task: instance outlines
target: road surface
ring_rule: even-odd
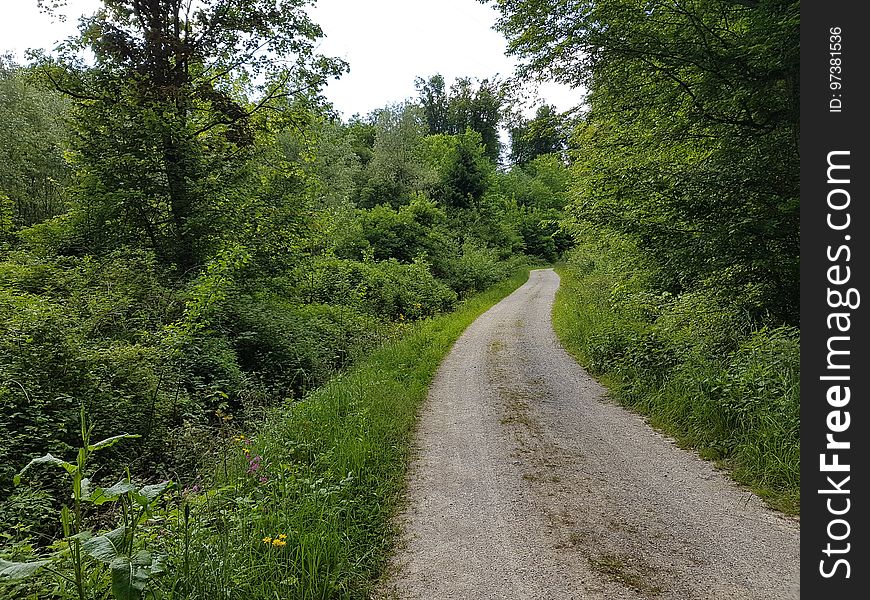
[[[779,599],[799,598],[799,523],[766,508],[756,496],[732,482],[716,468],[649,427],[642,418],[607,399],[604,390],[559,346],[549,318],[560,278],[550,269],[533,271],[527,283],[475,321],[459,339],[439,369],[419,419],[414,460],[410,464],[406,505],[398,519],[403,534],[377,597],[405,599],[553,599],[615,600],[651,598],[682,600]]]

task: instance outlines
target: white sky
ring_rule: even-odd
[[[495,9],[473,0],[319,0],[312,12],[313,19],[322,26],[326,37],[320,41],[320,53],[342,58],[350,64],[350,72],[327,86],[326,96],[346,118],[358,113],[363,115],[387,104],[415,97],[414,79],[418,76],[427,77],[440,72],[450,84],[458,76],[490,78],[497,74],[506,77],[513,74],[515,61],[504,56],[506,43],[502,35],[491,28],[496,18]],[[100,4],[98,0],[70,0],[64,12],[68,17],[65,23],[56,22],[36,9],[36,0],[0,0],[0,53],[10,51],[22,62],[27,48],[50,48],[74,33],[79,15],[92,12]],[[535,88],[542,99],[563,111],[581,103],[582,91],[555,84],[545,84]]]

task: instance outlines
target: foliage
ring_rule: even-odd
[[[394,259],[376,263],[368,263],[337,259],[321,259],[306,266],[305,278],[300,287],[300,292],[311,302],[327,302],[341,297],[343,305],[351,306],[362,312],[390,320],[405,319],[415,320],[448,311],[454,307],[457,293],[433,276],[427,264],[423,262],[400,263]]]
[[[407,104],[387,107],[377,112],[375,118],[376,135],[373,142],[371,158],[366,165],[364,173],[365,178],[358,192],[358,205],[367,208],[380,204],[387,204],[395,208],[409,201],[414,191],[424,187],[431,176],[420,159],[420,144],[424,134],[423,116],[418,106]]]
[[[79,37],[68,41],[58,59],[41,57],[42,72],[55,88],[73,100],[74,153],[77,187],[77,223],[95,249],[131,244],[151,247],[162,262],[177,264],[183,272],[206,262],[225,216],[221,208],[232,203],[243,182],[245,153],[253,142],[252,116],[282,99],[320,88],[327,78],[342,73],[344,63],[314,54],[314,44],[323,33],[304,12],[305,0],[249,1],[212,0],[189,7],[184,1],[142,2],[135,0],[104,0],[102,9],[82,21]],[[94,54],[95,64],[86,67],[75,54],[84,47]]]
[[[92,425],[87,424],[84,407],[80,411],[81,446],[74,464],[48,454],[31,460],[14,478],[15,484],[19,484],[24,473],[40,465],[50,465],[62,468],[71,480],[72,506],[64,505],[60,513],[64,538],[53,545],[53,552],[25,562],[16,562],[0,559],[0,584],[16,583],[43,571],[48,572],[54,588],[53,596],[82,600],[104,596],[108,588],[117,600],[141,600],[157,575],[164,572],[163,557],[154,555],[146,549],[140,534],[152,512],[152,504],[170,487],[170,482],[141,486],[131,483],[129,476],[108,488],[96,487],[88,475],[89,461],[92,455],[134,436],[127,434],[116,435],[91,444]],[[111,530],[93,533],[85,527],[85,505],[100,506],[109,503],[115,503],[120,507],[121,525]]]
[[[568,118],[564,115],[560,115],[556,110],[555,106],[545,104],[538,107],[533,118],[527,119],[521,115],[516,116],[509,130],[510,138],[510,155],[513,165],[525,166],[539,156],[550,154],[562,157],[566,155],[569,133]]]
[[[444,77],[437,74],[427,79],[417,77],[416,84],[429,134],[439,134],[460,135],[469,130],[476,132],[479,136],[484,148],[484,154],[493,163],[499,163],[501,151],[498,129],[503,117],[503,108],[506,103],[506,91],[503,84],[497,80],[484,79],[474,82],[469,78],[458,78],[447,91]]]
[[[0,56],[0,120],[3,124],[0,134],[0,164],[4,165],[0,173],[0,238],[15,230],[41,222],[66,210],[65,184],[69,177],[69,169],[64,160],[63,151],[67,135],[62,120],[68,109],[68,103],[56,93],[44,86],[36,85],[33,70],[15,65],[9,57]]]
[[[470,239],[463,243],[461,254],[451,259],[446,266],[446,279],[450,286],[464,296],[487,288],[504,279],[516,265],[500,260],[496,250],[480,246]]]
[[[446,208],[467,208],[479,205],[482,197],[490,187],[495,173],[491,162],[486,158],[481,136],[477,133],[469,129],[457,135],[446,135],[442,134],[429,136],[423,141],[424,161],[433,168],[437,174],[437,183],[432,188],[432,195]]]
[[[798,332],[794,327],[757,328],[742,308],[725,296],[696,291],[675,295],[657,291],[656,263],[647,259],[629,237],[613,233],[606,235],[587,230],[584,242],[571,252],[569,261],[558,270],[563,280],[554,311],[554,325],[562,343],[593,373],[604,378],[617,398],[651,417],[652,424],[662,428],[682,442],[698,448],[704,456],[727,463],[736,479],[753,487],[777,507],[790,513],[799,511],[799,367],[800,361]]]
[[[798,135],[799,129],[798,64],[798,2],[791,0],[756,2],[655,2],[564,0],[495,0],[502,14],[498,27],[509,37],[509,51],[526,60],[523,73],[554,77],[561,82],[589,88],[589,110],[574,139],[576,195],[569,211],[573,220],[603,226],[633,236],[638,244],[660,260],[661,288],[674,294],[697,288],[719,290],[734,299],[743,299],[743,307],[758,321],[772,326],[798,323]]]
[[[437,204],[421,195],[415,195],[410,202],[396,210],[384,205],[375,206],[371,210],[360,213],[361,237],[365,240],[363,252],[354,256],[358,258],[368,255],[379,261],[394,259],[407,264],[418,258],[425,257],[436,260],[449,251],[452,237],[451,233],[447,228],[447,214]]]

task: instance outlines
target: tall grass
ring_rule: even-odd
[[[800,511],[799,431],[799,332],[792,327],[758,328],[712,290],[688,292],[679,296],[654,292],[654,271],[627,245],[614,238],[603,237],[580,246],[566,263],[556,268],[562,279],[553,313],[554,327],[564,347],[609,387],[614,398],[649,417],[650,423],[727,469],[735,480],[747,485],[776,508],[793,515]]]
[[[229,444],[208,491],[187,490],[183,504],[167,519],[167,549],[172,555],[173,574],[161,582],[167,597],[194,599],[286,599],[367,598],[395,538],[389,521],[399,502],[416,414],[441,360],[464,329],[483,312],[527,280],[528,268],[507,280],[467,300],[455,312],[410,325],[400,340],[385,345],[345,374],[340,375],[302,400],[270,414],[257,434],[236,436]]]

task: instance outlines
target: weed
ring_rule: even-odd
[[[49,572],[61,598],[75,598],[82,600],[104,596],[108,587],[117,600],[140,600],[155,577],[164,572],[164,557],[153,554],[146,548],[140,532],[152,512],[152,504],[170,487],[170,482],[143,486],[134,485],[128,476],[109,488],[95,487],[87,476],[91,455],[107,449],[124,440],[138,436],[126,434],[117,435],[91,444],[92,425],[88,425],[83,406],[80,411],[81,443],[75,463],[65,461],[50,454],[31,460],[15,477],[15,485],[19,484],[23,475],[33,467],[44,464],[61,467],[70,478],[72,506],[64,506],[60,512],[64,538],[53,545],[49,554],[23,562],[0,560],[0,582],[13,583],[26,579],[42,571]],[[100,506],[109,503],[117,504],[121,524],[113,530],[94,533],[87,529],[84,516],[84,505]]]
[[[696,448],[700,455],[726,466],[734,479],[750,486],[773,506],[787,513],[799,513],[799,335],[795,329],[787,327],[753,329],[713,295],[694,292],[678,296],[651,294],[643,266],[622,256],[628,249],[616,253],[603,247],[585,250],[557,269],[562,281],[553,312],[554,327],[563,346],[610,389],[612,397],[648,417],[649,422],[677,439],[680,446]]]
[[[590,566],[596,571],[603,574],[627,587],[647,596],[657,596],[663,591],[659,586],[649,583],[648,578],[652,572],[651,568],[642,566],[638,567],[633,566],[628,562],[615,554],[603,554],[589,559]]]

